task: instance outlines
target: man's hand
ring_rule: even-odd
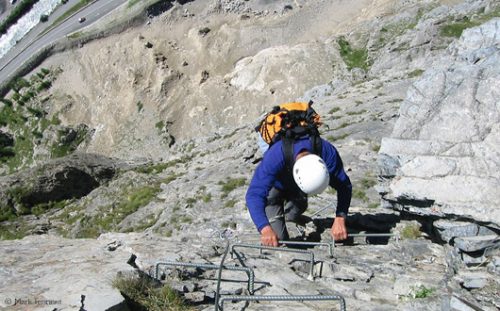
[[[261,230],[261,244],[265,246],[270,246],[277,247],[278,245],[278,238],[274,231],[273,230],[270,225],[268,225]]]
[[[347,237],[347,231],[345,223],[345,218],[343,217],[336,217],[332,226],[331,231],[332,236],[334,240],[334,241],[338,241],[345,240]]]

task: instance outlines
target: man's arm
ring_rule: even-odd
[[[329,143],[323,143],[323,153],[326,164],[330,173],[330,186],[337,190],[337,206],[335,219],[331,229],[331,233],[334,240],[343,240],[347,238],[347,230],[345,222],[345,218],[347,217],[352,195],[352,185],[348,176],[344,170],[342,161],[336,149]]]
[[[246,201],[249,212],[253,221],[261,235],[261,241],[263,245],[274,246],[278,246],[278,240],[277,236],[271,227],[265,212],[265,208],[267,204],[267,197],[271,188],[274,184],[277,175],[280,170],[284,168],[284,158],[281,149],[281,145],[275,144],[266,152],[262,161],[257,167],[246,194]]]

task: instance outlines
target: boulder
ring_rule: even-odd
[[[28,209],[38,204],[53,202],[70,199],[79,198],[85,196],[104,182],[112,179],[119,167],[125,167],[116,160],[103,156],[92,154],[81,154],[77,153],[69,156],[50,161],[28,170],[8,176],[0,177],[0,207],[5,208]]]
[[[449,242],[454,238],[459,237],[481,236],[488,235],[493,235],[496,233],[488,228],[477,224],[468,222],[460,221],[454,221],[441,219],[434,222],[433,225],[436,233],[442,241]]]

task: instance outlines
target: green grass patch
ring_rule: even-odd
[[[408,77],[411,78],[420,77],[424,72],[424,70],[420,69],[416,69],[414,70],[408,74]]]
[[[344,122],[335,128],[334,129],[334,130],[338,130],[346,127],[352,124],[348,122]]]
[[[84,32],[78,31],[76,32],[75,32],[69,35],[68,36],[69,39],[77,39],[83,35],[83,33]]]
[[[340,107],[332,107],[334,108],[330,109],[328,113],[331,114],[332,114],[341,110]]]
[[[401,232],[401,237],[404,239],[416,239],[420,237],[421,236],[420,227],[419,225],[413,224],[409,224],[404,227]]]
[[[207,203],[212,201],[212,196],[209,192],[208,194],[203,195],[202,198],[201,198],[204,203]]]
[[[46,112],[38,107],[38,101],[34,100],[38,95],[40,86],[43,90],[50,85],[58,72],[57,71],[52,74],[50,70],[43,68],[31,77],[29,81],[21,77],[9,86],[14,92],[10,99],[4,99],[4,104],[7,100],[10,104],[5,105],[0,110],[0,125],[8,128],[10,132],[14,134],[14,145],[11,146],[0,155],[0,162],[7,166],[9,173],[30,165],[33,161],[33,149],[43,136],[43,132],[50,124],[54,124],[60,122],[55,115],[51,120],[46,118]]]
[[[31,208],[31,214],[36,215],[34,216],[39,216],[51,210],[58,210],[62,209],[72,201],[69,200],[63,200],[61,201],[44,203],[36,205],[35,206]]]
[[[160,121],[156,123],[155,126],[157,129],[160,134],[164,129],[165,127],[165,125],[164,121]]]
[[[236,230],[237,226],[237,223],[233,221],[225,221],[227,222],[223,222],[221,225],[222,228],[229,228],[233,230]]]
[[[500,7],[498,7],[485,14],[484,9],[479,12],[471,17],[467,16],[458,21],[448,22],[450,23],[445,24],[440,27],[440,34],[445,37],[459,38],[464,30],[470,28],[478,26],[496,17],[500,17]]]
[[[474,27],[480,25],[480,23],[471,21],[467,19],[461,22],[455,22],[441,26],[440,30],[440,34],[445,37],[450,37],[459,38],[464,30],[468,28]]]
[[[70,206],[66,205],[64,209],[55,217],[54,218],[55,220],[63,222],[71,227],[80,219],[81,219],[83,215],[81,214],[80,209],[79,207],[74,205]],[[63,234],[63,236],[67,237],[67,235]],[[63,232],[66,233],[68,232]]]
[[[368,58],[368,52],[366,48],[362,48],[358,49],[352,47],[350,43],[344,37],[340,37],[337,41],[340,48],[340,54],[346,65],[349,71],[355,68],[360,68],[365,70],[369,70],[370,64]]]
[[[367,112],[367,110],[365,109],[358,111],[349,111],[345,113],[350,116],[351,116],[363,114]]]
[[[352,197],[360,200],[364,202],[368,202],[368,198],[364,190],[360,189],[353,189],[352,193]]]
[[[227,200],[224,205],[225,208],[233,208],[237,202],[237,200],[231,199],[232,200]]]
[[[131,8],[131,7],[140,2],[140,0],[129,0],[127,4],[127,8]]]
[[[17,217],[17,215],[15,209],[9,206],[0,206],[0,223],[6,221],[12,221],[16,219]]]
[[[431,296],[434,293],[435,289],[433,288],[428,288],[423,285],[420,285],[420,286],[412,288],[412,296],[417,299],[427,298]]]
[[[138,276],[119,274],[112,282],[112,286],[120,291],[120,292],[125,298],[131,309],[155,311],[162,311],[166,310],[173,311],[189,311],[194,309],[187,305],[183,299],[171,288],[167,285],[162,284],[145,275]]]
[[[377,184],[377,182],[374,178],[370,177],[364,177],[360,182],[361,186],[365,189],[367,189],[371,188]]]
[[[0,222],[0,240],[8,240],[21,239],[28,235],[31,229],[32,231],[33,227],[34,226],[27,225],[25,222],[21,221],[22,222],[4,223]]]
[[[102,233],[111,231],[116,229],[120,222],[129,215],[135,212],[140,208],[150,203],[161,190],[158,183],[152,186],[145,186],[137,188],[127,189],[122,193],[123,198],[116,204],[101,209],[100,212],[95,215],[91,216],[86,215],[81,217],[80,224],[80,230],[77,234],[77,238],[96,238]]]
[[[176,166],[178,164],[183,164],[187,163],[192,160],[193,156],[184,156],[184,157],[166,162],[162,163],[150,164],[143,166],[142,166],[135,168],[135,171],[140,173],[147,174],[155,174],[163,172],[165,169]]]
[[[379,207],[381,205],[378,203],[373,202],[367,205],[369,206],[366,206],[370,209],[375,209]]]
[[[79,129],[77,132],[76,138],[69,142],[65,142],[62,138],[65,133],[60,131],[58,134],[58,142],[54,143],[51,147],[51,156],[54,158],[62,157],[67,155],[73,153],[78,147],[85,139],[87,135],[87,129]]]
[[[238,188],[244,186],[246,182],[246,178],[229,178],[226,182],[221,181],[217,184],[221,185],[221,190],[223,193],[223,197],[226,197],[229,193]]]
[[[153,226],[157,221],[158,219],[159,218],[152,214],[145,218],[140,221],[139,222],[139,223],[130,228],[129,232],[141,232]]]
[[[327,139],[328,140],[332,142],[338,141],[342,140],[346,138],[351,134],[349,133],[344,133],[346,134],[336,135],[330,135],[326,137]]]
[[[191,217],[187,215],[184,215],[180,217],[179,220],[180,223],[184,223],[191,224],[193,221],[192,217]]]

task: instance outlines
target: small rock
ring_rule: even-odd
[[[31,230],[31,234],[36,235],[38,235],[47,234],[50,229],[51,229],[51,225],[47,223],[43,224],[41,224],[37,225],[34,229]]]
[[[485,287],[488,283],[489,278],[490,278],[488,274],[478,272],[476,273],[464,273],[460,274],[455,277],[463,288],[468,289],[468,290],[481,288]]]
[[[153,44],[152,43],[148,41],[148,42],[145,43],[145,47],[148,48],[152,48],[153,46]]]
[[[182,66],[184,66],[184,67],[189,65],[187,61],[183,61]]]
[[[488,281],[486,278],[467,278],[461,283],[462,287],[463,287],[469,290],[474,289],[479,289],[484,287],[487,285]]]
[[[206,27],[203,28],[198,31],[199,35],[203,37],[207,35],[211,30],[210,28]]]
[[[371,301],[371,295],[370,295],[367,293],[361,291],[355,290],[354,293],[354,298],[359,299],[357,300],[367,301]]]
[[[200,83],[201,84],[207,81],[205,80],[208,80],[209,76],[209,72],[205,70],[203,70],[201,74],[201,78]]]
[[[204,301],[205,299],[205,293],[201,291],[196,291],[198,292],[189,292],[184,295],[185,299],[189,300],[193,302],[197,302],[199,303]]]
[[[116,249],[122,245],[121,241],[116,241],[116,240],[112,242],[107,244],[106,249],[109,251],[115,251]]]

